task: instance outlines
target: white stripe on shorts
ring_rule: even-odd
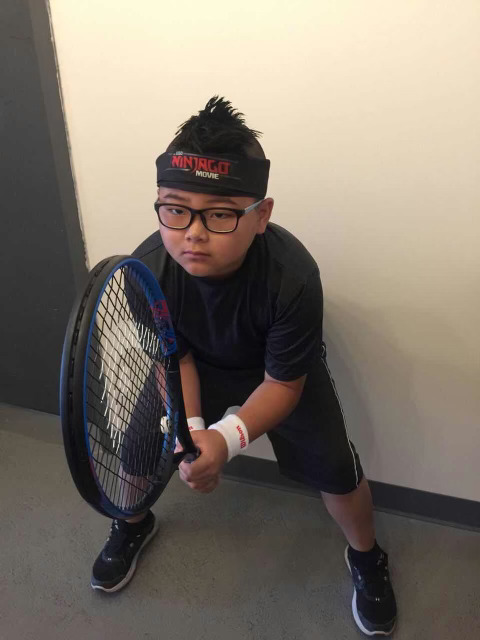
[[[356,486],[358,487],[359,483],[359,479],[355,456],[352,447],[349,436],[346,419],[341,402],[340,401],[334,380],[329,369],[326,359],[322,358],[324,364],[331,382],[340,407],[344,423],[345,432],[350,450],[352,454],[356,479]]]

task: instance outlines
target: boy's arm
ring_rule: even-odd
[[[306,379],[306,375],[291,381],[278,381],[265,372],[264,381],[256,388],[236,414],[247,426],[249,441],[251,442],[273,428],[288,416],[294,410],[300,399]],[[193,356],[189,351],[179,362],[186,417],[189,418],[201,416],[201,398],[199,377]]]
[[[278,381],[265,372],[265,381],[256,388],[236,414],[246,425],[250,442],[256,439],[276,426],[290,415],[299,402],[307,376],[303,374],[300,378],[290,381]]]
[[[188,352],[184,357],[179,360],[182,390],[183,394],[186,414],[187,419],[194,417],[201,417],[201,402],[200,383],[198,373],[192,353]]]
[[[180,468],[180,477],[192,488],[207,493],[211,491],[217,486],[219,475],[223,466],[231,454],[231,449],[228,441],[233,442],[233,450],[237,449],[235,441],[241,438],[242,430],[237,433],[239,417],[247,431],[248,441],[252,441],[273,428],[283,420],[293,411],[300,399],[306,379],[306,374],[295,380],[286,382],[275,380],[265,372],[265,379],[251,394],[235,416],[227,416],[228,428],[219,433],[218,428],[222,429],[222,422],[212,425],[208,430],[192,432],[192,437],[201,454],[197,461],[191,464],[181,463]]]

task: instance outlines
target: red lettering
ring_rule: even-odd
[[[224,175],[228,175],[229,173],[230,163],[225,161],[221,161],[218,163],[217,172],[220,174]]]
[[[157,300],[151,308],[153,315],[155,319],[163,318],[167,317],[168,319],[169,313],[168,308],[165,300]]]
[[[240,436],[240,448],[245,448],[246,446],[246,439],[241,427],[239,426],[241,425],[237,425],[237,431],[239,432]]]
[[[173,155],[171,159],[171,166],[186,169],[190,169],[194,171],[202,170],[207,172],[220,174],[221,175],[229,175],[231,163],[227,161],[217,161],[214,159],[194,156],[182,155]]]

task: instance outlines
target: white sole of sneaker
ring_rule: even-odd
[[[357,625],[361,631],[365,634],[369,636],[379,635],[380,636],[388,636],[392,634],[395,627],[393,627],[390,631],[386,632],[382,631],[369,631],[362,623],[358,613],[357,604],[357,595],[356,590],[354,587],[352,602],[352,611],[354,619]],[[350,563],[348,557],[348,545],[347,545],[344,556],[346,564],[351,575],[352,573]]]
[[[125,587],[132,578],[135,572],[138,558],[139,558],[141,552],[147,544],[151,541],[158,531],[159,525],[156,520],[151,533],[147,536],[142,544],[133,560],[129,570],[124,579],[118,584],[111,588],[107,588],[91,583],[91,587],[95,590],[100,590],[109,593],[113,593],[120,590]]]

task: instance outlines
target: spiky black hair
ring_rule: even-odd
[[[182,151],[201,154],[230,153],[245,157],[266,158],[263,150],[257,139],[261,133],[246,126],[244,115],[233,108],[231,102],[222,97],[214,96],[207,103],[204,109],[184,122],[179,128],[174,139],[167,148],[167,152]]]

